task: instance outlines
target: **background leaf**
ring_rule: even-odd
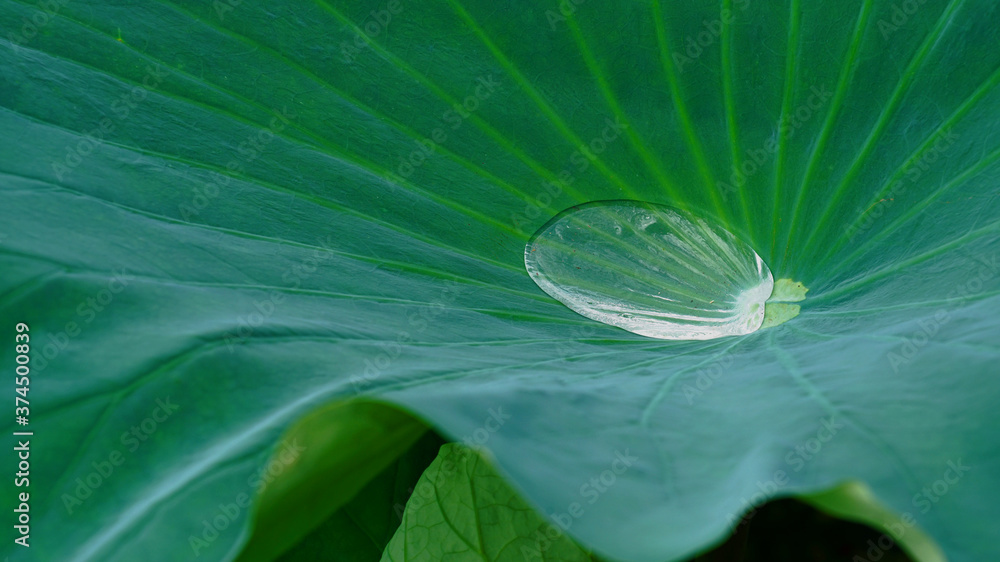
[[[256,531],[240,557],[244,561],[273,560],[290,546],[299,542],[308,532],[337,511],[348,509],[348,501],[367,489],[374,477],[395,463],[405,462],[401,458],[426,430],[425,426],[404,412],[379,404],[362,401],[350,401],[330,405],[312,412],[293,426],[281,441],[291,445],[275,453],[264,475],[278,474],[272,485],[259,487],[259,512],[255,521]],[[368,494],[378,494],[377,488]]]
[[[400,560],[411,561],[462,560],[517,561],[529,559],[577,561],[587,562],[594,559],[570,540],[560,528],[540,516],[504,482],[502,478],[473,450],[450,444],[443,447],[438,457],[422,476],[406,508],[402,524],[388,545],[382,561]]]
[[[279,560],[291,562],[298,560],[328,560],[333,559],[355,562],[378,560],[401,522],[407,501],[415,488],[420,477],[434,459],[443,443],[438,436],[428,433],[417,442],[407,452],[370,482],[353,498],[300,542],[283,554]]]

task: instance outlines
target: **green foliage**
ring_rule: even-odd
[[[1000,6],[989,0],[906,2],[875,0],[570,3],[514,3],[500,10],[495,2],[222,2],[2,3],[0,19],[0,311],[9,340],[0,350],[6,369],[14,369],[14,323],[28,323],[31,337],[30,424],[3,429],[31,429],[30,550],[6,542],[0,555],[13,560],[233,560],[255,534],[270,553],[287,550],[405,452],[427,424],[448,438],[488,448],[501,475],[542,515],[557,516],[580,504],[569,535],[608,558],[641,562],[683,559],[724,539],[743,515],[770,498],[816,494],[846,481],[863,482],[886,511],[910,515],[953,562],[1000,558],[993,530],[1000,515],[999,380],[1000,251],[1000,135]],[[747,336],[699,342],[651,340],[582,318],[540,291],[524,272],[523,249],[531,234],[563,208],[608,199],[632,199],[679,207],[724,226],[756,250],[777,278],[796,279],[810,289],[797,318]],[[303,452],[336,451],[350,482],[301,471],[285,435],[299,419],[362,394],[414,414],[419,424],[387,409],[362,419],[374,432],[355,435],[349,420],[298,434]],[[331,502],[309,514],[280,503],[284,496]],[[12,514],[17,491],[9,483],[0,507]],[[279,534],[252,521],[289,523],[294,530]]]
[[[557,524],[546,520],[512,490],[494,469],[474,451],[457,445],[446,445],[421,478],[409,501],[400,527],[388,545],[382,558],[383,562],[400,561],[478,560],[519,562],[525,560],[588,562],[593,558],[569,539]],[[571,516],[565,520],[571,525]]]

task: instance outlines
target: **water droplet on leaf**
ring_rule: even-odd
[[[702,340],[752,333],[760,328],[764,318],[765,304],[775,285],[770,270],[751,247],[720,226],[667,206],[635,201],[603,201],[572,207],[553,218],[532,237],[525,250],[525,264],[531,278],[548,294],[583,316],[642,335],[661,339]]]

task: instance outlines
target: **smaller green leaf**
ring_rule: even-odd
[[[336,560],[340,562],[374,562],[380,559],[385,548],[402,520],[406,502],[426,468],[432,463],[444,442],[435,432],[427,431],[409,450],[372,480],[354,497],[302,540],[279,558],[277,562],[296,562],[306,560]]]
[[[271,561],[296,544],[348,502],[371,481],[410,448],[427,430],[426,426],[407,412],[382,403],[365,400],[348,400],[328,404],[309,413],[287,430],[283,442],[297,444],[295,456],[287,464],[277,450],[270,464],[284,464],[281,475],[260,491],[254,521],[254,531],[239,558],[239,562]]]
[[[869,487],[863,483],[856,481],[849,481],[827,491],[801,497],[800,499],[831,515],[869,525],[885,533],[873,547],[878,552],[886,550],[897,544],[916,562],[945,562],[947,559],[938,544],[918,526],[912,513],[906,512],[899,514],[881,503]],[[875,559],[873,555],[869,555],[870,559]]]
[[[441,449],[438,456],[423,474],[406,506],[402,523],[386,548],[382,558],[383,562],[407,562],[457,560],[482,560],[491,562],[535,560],[572,562],[597,560],[593,556],[570,539],[557,524],[547,521],[512,489],[492,466],[471,449],[455,444],[446,444]]]

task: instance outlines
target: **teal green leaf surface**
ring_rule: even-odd
[[[73,2],[0,4],[0,310],[4,369],[15,370],[15,324],[30,326],[30,421],[23,427],[7,416],[4,431],[31,430],[30,486],[7,484],[0,506],[12,514],[18,492],[30,492],[30,550],[6,540],[0,554],[14,560],[233,560],[259,530],[252,527],[266,494],[289,476],[274,467],[286,429],[314,410],[361,395],[411,411],[445,437],[489,449],[499,473],[541,513],[554,518],[581,504],[568,534],[603,558],[642,562],[684,559],[725,539],[743,514],[770,498],[817,493],[849,480],[865,483],[878,503],[927,533],[951,561],[978,561],[1000,558],[993,530],[1000,515],[1000,411],[997,407],[1000,317],[1000,56],[999,5],[987,0],[904,2],[873,0],[572,3],[410,2]],[[532,234],[560,211],[589,201],[622,199],[668,205],[721,225],[760,254],[776,279],[791,278],[810,289],[796,318],[746,336],[694,342],[653,340],[583,318],[542,292],[524,271],[524,247]],[[392,444],[354,440],[361,473],[366,452]],[[339,484],[312,477],[315,495]],[[14,475],[19,461],[10,453],[3,464]]]

